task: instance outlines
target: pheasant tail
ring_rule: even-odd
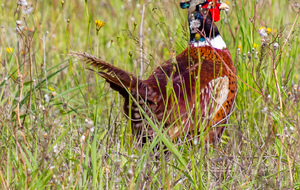
[[[90,69],[96,72],[101,76],[106,79],[106,80],[110,85],[112,89],[117,91],[122,95],[125,97],[128,93],[126,89],[133,88],[136,86],[137,82],[137,78],[131,74],[108,63],[90,54],[83,52],[84,53],[78,52],[71,52],[70,55],[77,57],[84,62],[89,65],[91,65],[96,68],[96,70]]]

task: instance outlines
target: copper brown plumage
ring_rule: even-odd
[[[190,41],[189,45],[183,52],[159,66],[146,80],[139,79],[129,73],[87,53],[71,53],[72,55],[77,56],[85,62],[95,67],[99,75],[106,79],[112,89],[118,91],[125,99],[123,108],[126,115],[131,116],[132,124],[133,134],[143,141],[154,136],[155,132],[150,126],[144,118],[145,114],[153,120],[157,122],[165,122],[164,127],[172,140],[183,137],[198,138],[194,136],[201,135],[199,130],[201,126],[207,132],[206,141],[215,142],[221,137],[225,127],[220,124],[226,124],[232,111],[237,89],[236,75],[236,71],[229,52],[216,27],[213,21],[218,21],[219,15],[212,16],[212,14],[219,14],[218,10],[222,8],[223,4],[218,4],[216,0],[199,0],[197,1],[191,1],[181,5],[184,8],[189,8]],[[171,93],[168,92],[168,88],[171,84],[172,88]],[[142,115],[141,108],[146,112]],[[212,7],[210,11],[208,5]],[[128,104],[132,101],[132,105]]]

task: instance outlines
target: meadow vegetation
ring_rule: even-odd
[[[299,74],[300,68],[300,44],[299,5],[293,1],[273,0],[250,1],[242,0],[232,0],[228,2],[231,9],[227,12],[222,12],[221,19],[217,25],[236,65],[238,80],[238,92],[236,100],[236,107],[220,143],[216,145],[206,145],[200,137],[199,143],[178,143],[170,141],[156,124],[158,135],[153,142],[149,142],[142,148],[136,147],[132,140],[127,120],[122,111],[123,101],[122,97],[110,89],[108,84],[98,75],[85,69],[85,65],[67,54],[71,51],[86,51],[142,78],[147,78],[153,69],[166,60],[172,57],[172,52],[180,53],[187,45],[189,37],[187,18],[187,11],[179,8],[179,1],[153,0],[138,1],[130,0],[86,0],[52,1],[0,0],[1,7],[0,16],[0,156],[0,189],[300,189],[300,159],[299,155],[300,143],[300,114],[299,110],[300,90]],[[153,156],[153,147],[166,147],[171,152],[166,156],[161,148],[158,157]],[[145,66],[140,72],[141,59]]]

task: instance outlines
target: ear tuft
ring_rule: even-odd
[[[180,2],[180,6],[182,9],[186,9],[190,7],[190,1],[188,2]]]

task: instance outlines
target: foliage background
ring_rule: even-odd
[[[112,91],[102,78],[86,70],[84,66],[68,55],[69,51],[87,51],[123,69],[139,75],[139,64],[141,59],[140,36],[141,23],[143,23],[143,45],[142,56],[146,66],[141,78],[149,76],[152,70],[165,60],[169,59],[173,51],[179,53],[188,45],[187,11],[179,8],[179,1],[154,0],[150,1],[118,0],[105,1],[87,0],[51,1],[1,0],[0,23],[1,27],[0,50],[0,158],[0,184],[2,189],[99,189],[237,189],[296,189],[300,187],[299,132],[299,100],[300,96],[299,83],[299,24],[298,20],[299,8],[297,2],[277,0],[248,1],[240,0],[229,1],[230,11],[221,15],[221,20],[217,25],[237,66],[238,84],[238,92],[235,111],[232,115],[221,143],[216,146],[200,144],[193,146],[172,143],[167,147],[172,151],[166,158],[162,151],[158,159],[153,157],[151,147],[162,144],[162,138],[142,148],[137,148],[131,144],[126,118],[122,112],[123,99],[116,93]],[[97,33],[95,20],[102,20],[105,24]],[[268,35],[262,39],[260,34],[260,27],[268,28]],[[261,45],[264,39],[266,45]]]

